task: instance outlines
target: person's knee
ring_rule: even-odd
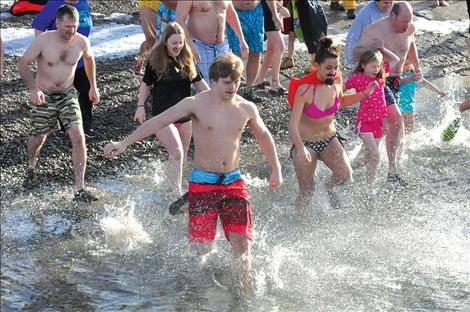
[[[83,132],[80,126],[73,126],[67,130],[71,143],[73,147],[85,145],[85,140]]]
[[[250,240],[245,236],[239,233],[238,233],[233,232],[229,233],[229,238],[232,246],[233,252],[236,255],[240,256],[244,254],[248,254],[249,253],[250,245]]]

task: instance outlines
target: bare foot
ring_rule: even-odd
[[[443,0],[439,0],[438,3],[439,6],[449,6],[449,3],[447,1]]]

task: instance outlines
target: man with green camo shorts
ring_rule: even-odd
[[[73,86],[75,69],[79,60],[83,55],[85,71],[90,84],[89,97],[93,104],[98,104],[100,96],[96,84],[95,62],[91,51],[89,39],[77,32],[79,18],[77,10],[73,7],[68,5],[63,5],[57,10],[56,21],[57,30],[43,33],[37,37],[26,51],[18,64],[20,74],[26,83],[31,93],[31,112],[33,128],[32,135],[27,143],[28,155],[28,169],[23,186],[28,189],[37,187],[36,178],[37,156],[49,133],[58,130],[58,116],[61,119],[72,143],[72,157],[75,179],[75,190],[74,201],[91,202],[98,199],[84,188],[84,179],[86,163],[86,149],[80,109],[77,93]],[[36,79],[29,67],[35,61],[37,65]]]

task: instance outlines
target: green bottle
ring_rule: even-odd
[[[445,142],[450,142],[455,136],[461,124],[461,116],[455,118],[443,131],[441,135],[441,140]]]

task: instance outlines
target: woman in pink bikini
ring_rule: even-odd
[[[315,57],[317,68],[313,73],[313,80],[320,80],[321,84],[301,84],[297,90],[289,90],[295,92],[293,107],[289,123],[289,134],[293,144],[291,155],[299,185],[299,192],[296,203],[299,208],[305,208],[309,206],[314,192],[314,178],[317,160],[321,160],[334,173],[326,185],[331,206],[339,209],[339,203],[334,192],[335,186],[351,180],[352,171],[348,157],[337,135],[334,123],[336,113],[342,105],[348,105],[369,96],[374,88],[374,84],[359,94],[343,96],[341,76],[339,74],[339,50],[327,36],[320,40]]]

